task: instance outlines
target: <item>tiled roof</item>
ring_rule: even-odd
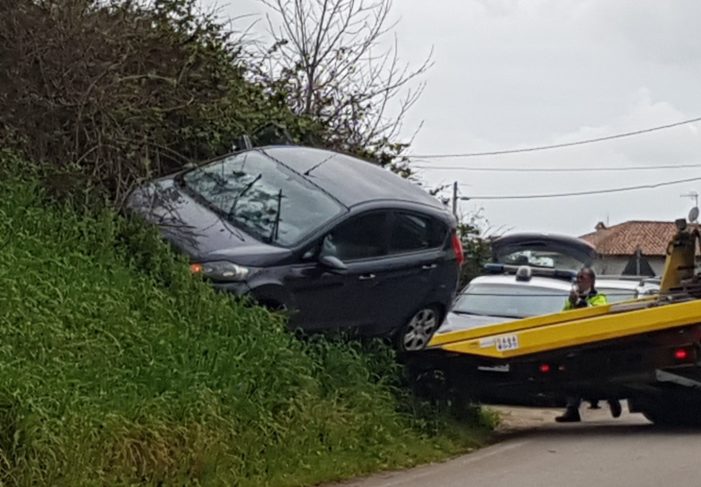
[[[656,221],[630,221],[608,227],[599,224],[596,231],[579,237],[594,245],[599,255],[633,255],[638,246],[644,255],[653,255],[662,256],[666,255],[666,249],[669,241],[676,231],[674,222]]]

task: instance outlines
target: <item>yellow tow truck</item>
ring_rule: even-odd
[[[675,222],[678,230],[668,246],[667,257],[658,295],[596,307],[579,309],[435,335],[427,348],[413,357],[412,364],[420,370],[440,370],[453,392],[474,401],[508,404],[562,406],[567,394],[576,394],[589,400],[608,399],[627,399],[631,412],[641,412],[654,423],[701,425],[701,294],[701,275],[696,273],[696,251],[701,249],[701,240],[698,226],[681,219]]]

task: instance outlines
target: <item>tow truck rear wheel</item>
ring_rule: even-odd
[[[660,401],[655,401],[655,404],[646,405],[640,408],[641,411],[645,417],[656,425],[665,426],[701,427],[701,401],[683,401],[662,400]]]

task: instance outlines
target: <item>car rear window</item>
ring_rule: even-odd
[[[417,251],[440,247],[445,241],[447,230],[447,226],[442,222],[431,217],[412,213],[407,213],[399,212],[394,214],[393,222],[390,241],[390,253],[397,253]]]

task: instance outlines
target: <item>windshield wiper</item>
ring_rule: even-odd
[[[276,210],[275,217],[271,233],[267,242],[271,243],[277,240],[279,235],[279,226],[281,214],[281,204],[283,196],[283,192],[281,188],[278,193],[277,200],[277,205]]]
[[[241,197],[252,188],[255,183],[261,179],[262,175],[260,172],[253,180],[249,183],[236,195],[232,204],[227,214],[227,217],[230,218],[233,216],[238,202]]]

